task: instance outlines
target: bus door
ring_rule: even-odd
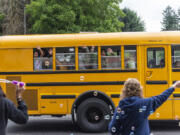
[[[167,45],[160,45],[156,46],[150,45],[145,45],[145,68],[145,85],[144,83],[145,89],[145,95],[146,97],[150,97],[158,95],[168,88],[168,47]],[[158,109],[156,111],[150,118],[157,119],[171,119],[172,117],[172,100],[168,100]]]
[[[171,48],[172,62],[171,67],[172,65],[172,74],[171,72],[172,78],[172,83],[175,83],[175,81],[180,80],[180,45],[172,45]],[[174,111],[174,116],[175,120],[179,120],[180,116],[180,106],[179,108],[180,104],[180,88],[176,88],[173,94],[174,101],[173,99],[174,107],[173,105],[174,109],[173,109]]]

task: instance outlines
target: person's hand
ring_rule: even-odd
[[[172,86],[172,87],[176,88],[180,88],[180,81],[176,81]]]
[[[16,98],[18,99],[22,99],[22,94],[24,91],[25,90],[24,87],[20,87],[18,84],[16,87]]]
[[[37,46],[37,49],[40,50],[41,49],[40,46]]]

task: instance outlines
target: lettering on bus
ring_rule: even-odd
[[[38,48],[34,48],[33,51],[33,56],[34,70],[52,70],[53,68],[53,57],[52,59],[53,55],[53,49],[51,48],[44,48],[36,47]]]

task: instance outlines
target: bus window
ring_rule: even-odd
[[[33,51],[34,68],[34,70],[52,70],[53,67],[52,64],[53,66],[52,62],[53,64],[52,60],[53,62],[52,56],[52,52],[53,54],[52,48],[44,48],[36,47],[38,48],[34,48]]]
[[[137,54],[136,56],[137,52],[136,54],[137,50],[136,52],[136,46],[125,46],[124,49],[124,60],[125,68],[128,69],[136,69],[137,67]]]
[[[56,48],[56,70],[74,70],[75,68],[75,48],[73,47],[62,47],[64,48],[60,47],[62,48]]]
[[[79,64],[79,68],[80,70],[93,69],[98,69],[98,51],[97,47],[93,46],[89,47],[85,46],[81,47],[78,48],[79,52],[78,54]]]
[[[121,69],[121,47],[119,46],[107,46],[105,47],[101,47],[101,65],[102,69]]]
[[[175,45],[177,46],[172,46],[172,67],[175,68],[180,68],[180,46]]]
[[[161,68],[165,67],[165,53],[164,48],[148,48],[147,51],[147,55],[148,59],[147,57],[148,63],[148,68]]]

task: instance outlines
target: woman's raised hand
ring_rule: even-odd
[[[180,88],[180,81],[176,81],[172,86],[172,87],[176,88]]]

